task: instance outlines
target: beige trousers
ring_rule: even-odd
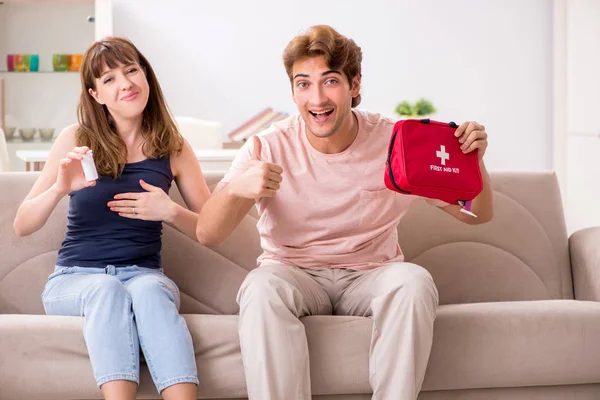
[[[373,317],[369,370],[374,400],[415,400],[423,382],[432,344],[433,327],[438,301],[438,294],[431,275],[422,267],[409,263],[391,263],[376,269],[365,271],[338,269],[324,269],[310,270],[281,265],[264,265],[250,272],[240,288],[237,300],[240,307],[239,332],[243,362],[250,400],[311,400],[311,390],[308,346],[304,326],[298,318],[305,316],[329,314]]]

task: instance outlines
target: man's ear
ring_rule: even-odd
[[[296,94],[293,82],[291,82],[291,88],[292,98],[295,104],[298,105],[297,101],[296,100]]]
[[[357,97],[360,93],[361,79],[359,75],[357,75],[352,79],[351,92],[352,98],[353,98]]]
[[[99,98],[97,92],[95,92],[91,87],[90,89],[89,87],[88,92],[96,101],[98,103],[102,105],[104,105],[104,104]]]

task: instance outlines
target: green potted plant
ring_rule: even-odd
[[[431,102],[423,98],[422,98],[413,104],[407,101],[403,101],[397,105],[395,111],[401,118],[406,119],[414,118],[419,119],[423,118],[437,111]]]

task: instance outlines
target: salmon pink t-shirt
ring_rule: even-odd
[[[358,270],[375,268],[386,263],[403,261],[403,255],[397,240],[397,224],[418,197],[396,193],[386,188],[383,180],[389,141],[395,121],[374,114],[352,109],[358,120],[358,133],[353,143],[343,152],[334,154],[323,154],[312,147],[306,136],[305,123],[299,114],[276,123],[258,135],[262,144],[261,160],[277,164],[283,168],[283,180],[275,197],[256,200],[259,216],[257,227],[260,235],[263,253],[258,260],[259,265],[274,263],[280,263],[305,268],[349,268]],[[240,150],[222,182],[228,182],[244,171],[252,155],[253,141],[249,140]],[[443,206],[447,204],[439,201],[427,200],[431,205]]]

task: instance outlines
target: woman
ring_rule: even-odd
[[[78,111],[79,124],[66,128],[56,140],[43,171],[17,212],[13,227],[18,236],[29,235],[42,227],[60,199],[68,194],[70,198],[67,234],[59,251],[55,272],[50,277],[41,297],[47,314],[83,316],[85,338],[96,381],[106,399],[134,399],[139,381],[139,349],[140,345],[157,389],[165,399],[195,399],[198,380],[191,335],[178,311],[180,298],[178,287],[162,273],[160,256],[162,221],[170,223],[194,239],[197,214],[210,194],[192,149],[179,133],[171,117],[151,65],[132,43],[125,39],[113,37],[92,44],[84,54],[81,70],[82,90]],[[92,151],[99,179],[86,182],[81,164],[84,154]],[[174,203],[167,194],[174,178],[189,210]]]

